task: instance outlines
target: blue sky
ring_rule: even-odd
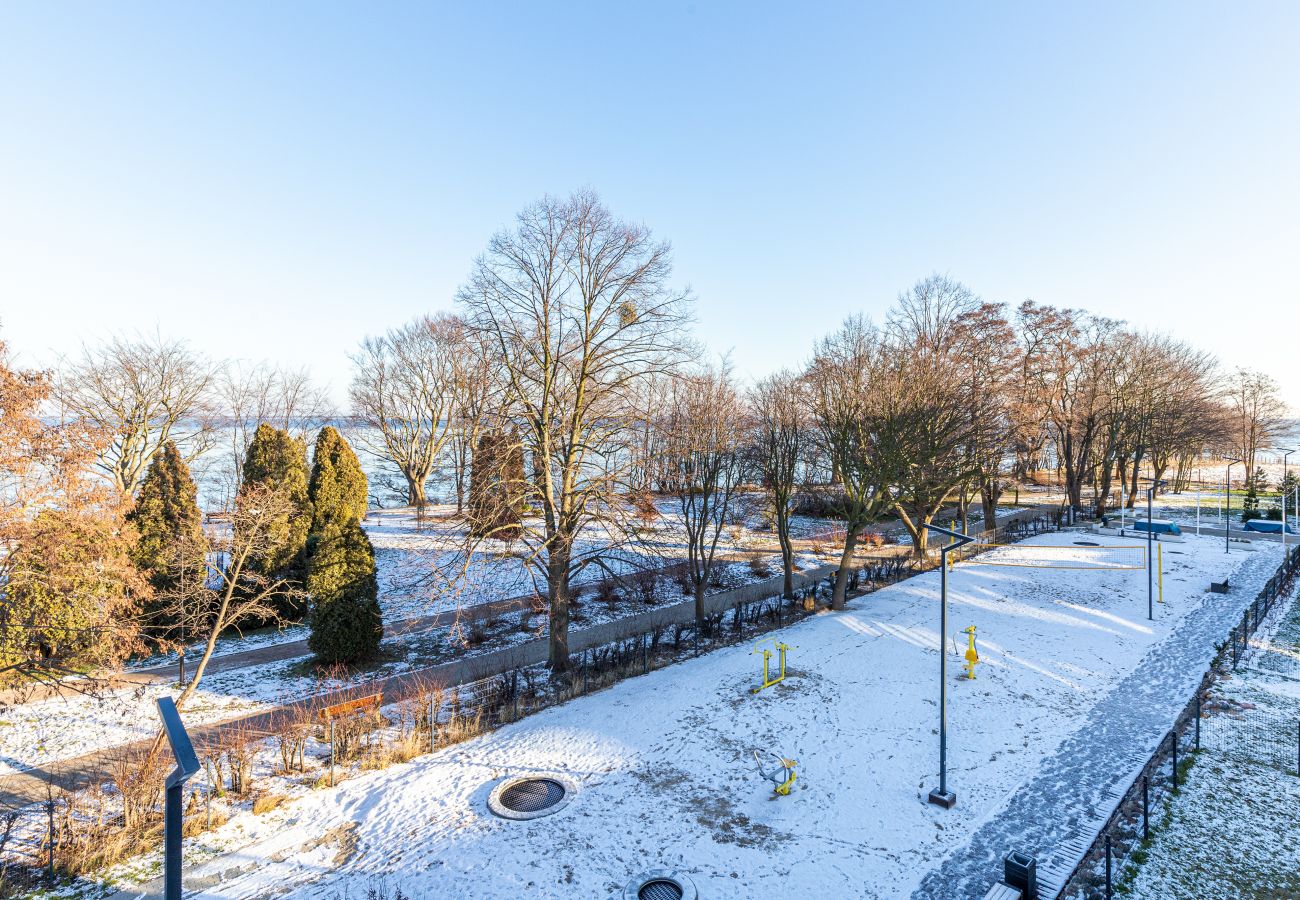
[[[674,244],[677,278],[697,292],[700,337],[751,376],[804,360],[813,340],[859,309],[878,316],[904,287],[935,270],[958,277],[986,299],[1077,306],[1168,332],[1274,374],[1300,408],[1300,375],[1290,363],[1300,342],[1300,3],[572,4],[231,3],[195,4],[5,2],[0,13],[0,330],[27,362],[46,362],[110,332],[159,329],[211,354],[309,365],[343,398],[351,350],[361,338],[429,310],[446,307],[491,233],[537,196],[593,186],[619,215],[642,221]]]

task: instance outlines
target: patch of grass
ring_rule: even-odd
[[[283,794],[269,793],[260,795],[254,799],[252,806],[252,813],[255,815],[261,815],[274,810],[287,801],[289,797]]]

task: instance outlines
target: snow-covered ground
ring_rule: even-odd
[[[1142,865],[1131,876],[1130,896],[1144,900],[1238,900],[1242,898],[1300,897],[1300,849],[1295,840],[1296,810],[1300,808],[1300,779],[1296,772],[1300,719],[1300,603],[1293,600],[1277,628],[1261,635],[1233,677],[1217,685],[1212,710],[1202,724],[1202,748],[1186,780],[1155,829]]]
[[[205,677],[185,708],[185,720],[192,725],[208,724],[262,711],[280,704],[348,687],[455,658],[466,658],[542,636],[545,617],[531,616],[529,628],[521,628],[518,614],[484,624],[478,640],[466,646],[466,628],[446,627],[386,639],[381,647],[385,659],[352,672],[317,672],[303,656],[215,672]],[[151,737],[158,729],[156,698],[179,693],[178,685],[158,683],[97,692],[93,695],[70,693],[58,698],[12,705],[0,710],[0,777],[106,748]],[[639,595],[611,607],[588,596],[574,613],[573,627],[578,630],[648,609]],[[747,562],[719,563],[712,592],[757,581],[764,570],[755,571]],[[678,602],[685,598],[679,585],[665,577],[654,584],[656,603]],[[763,558],[769,575],[779,572],[779,556]],[[816,566],[817,559],[803,554],[796,562],[801,567]],[[191,655],[191,670],[198,651]]]
[[[1113,567],[1126,556],[1075,543],[1081,539],[1112,547],[1130,541],[1057,533],[1033,541],[1065,548],[1060,553],[1013,546],[956,568],[949,576],[949,784],[960,800],[947,812],[925,802],[937,779],[938,573],[929,573],[859,599],[846,612],[818,615],[779,634],[791,646],[787,681],[754,695],[759,663],[748,647],[724,650],[633,679],[477,739],[381,772],[358,775],[335,790],[311,792],[262,817],[243,815],[190,845],[201,856],[219,845],[227,855],[192,870],[193,877],[242,870],[201,896],[247,899],[281,893],[330,899],[346,889],[357,895],[375,874],[417,897],[608,897],[639,872],[664,866],[688,873],[707,898],[768,896],[893,897],[906,895],[983,821],[994,816],[1079,723],[1084,712],[1138,666],[1152,647],[1177,660],[1179,621],[1205,604],[1239,602],[1205,592],[1208,582],[1239,566],[1233,591],[1254,592],[1281,555],[1273,545],[1225,558],[1212,538],[1166,547],[1165,602],[1148,622],[1145,573]],[[486,794],[503,776],[549,771],[563,773],[579,785],[577,797],[557,815],[524,823],[499,820],[485,810]],[[790,797],[774,798],[749,755],[758,747],[798,760],[798,780]],[[959,629],[976,624],[982,661],[974,681],[960,679]],[[995,563],[1047,562],[1055,568],[994,567]]]

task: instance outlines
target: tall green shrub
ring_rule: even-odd
[[[343,437],[332,426],[325,426],[317,437],[308,489],[312,513],[311,532],[315,534],[323,532],[328,523],[362,519],[365,515],[368,503],[368,482],[355,453]]]
[[[284,431],[262,423],[257,429],[246,453],[241,490],[253,485],[264,485],[289,499],[288,510],[270,531],[270,540],[266,552],[250,562],[248,569],[251,573],[270,579],[284,579],[299,587],[305,582],[305,551],[312,520],[308,488],[309,479],[305,443]],[[289,618],[300,618],[304,611],[302,604],[296,601],[284,601],[279,612]]]
[[[135,540],[131,550],[131,559],[153,587],[153,596],[141,610],[146,637],[156,641],[179,636],[178,606],[168,601],[177,593],[183,579],[204,578],[206,546],[202,529],[202,515],[197,503],[197,488],[175,442],[167,441],[153,456],[127,519],[134,526]]]
[[[372,659],[377,653],[383,632],[382,617],[377,595],[376,568],[372,546],[358,520],[348,519],[342,522],[331,522],[317,538],[311,558],[307,586],[312,599],[311,630],[308,641],[309,647],[320,661],[328,663],[355,663]]]
[[[517,431],[507,432],[490,428],[481,434],[472,459],[468,507],[469,527],[474,536],[512,539],[521,533],[525,489],[527,485],[522,445]]]

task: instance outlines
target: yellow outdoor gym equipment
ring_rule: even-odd
[[[963,676],[970,680],[974,680],[975,676],[974,672],[975,666],[980,660],[975,644],[976,636],[976,626],[972,625],[960,632],[968,636],[968,646],[965,652],[964,657],[966,661]]]
[[[786,652],[790,645],[777,641],[775,647],[779,654],[779,675],[773,679],[769,675],[769,666],[773,651],[766,648],[762,649],[762,684],[751,691],[756,694],[763,690],[784,680],[786,673]],[[750,655],[759,652],[759,645],[764,642],[755,643]]]
[[[776,795],[788,796],[791,788],[796,779],[795,767],[798,761],[782,757],[770,751],[754,749],[753,756],[757,767],[761,775],[767,780],[772,782],[774,786],[773,790]],[[768,769],[764,769],[764,760],[765,756],[774,765]]]

